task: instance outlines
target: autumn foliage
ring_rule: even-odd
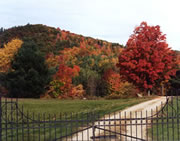
[[[0,65],[0,85],[8,84],[10,80],[5,79],[8,71],[17,71],[11,66],[14,59],[14,55],[21,50],[21,43],[25,44],[32,40],[37,46],[38,54],[35,52],[24,51],[23,59],[17,60],[22,63],[19,68],[26,68],[27,65],[35,65],[37,68],[35,74],[42,74],[43,70],[38,63],[31,63],[31,61],[36,61],[33,56],[34,53],[41,57],[40,58],[45,61],[43,67],[47,69],[48,75],[48,84],[46,83],[43,87],[44,91],[42,93],[38,92],[38,96],[43,97],[42,95],[49,96],[55,98],[78,98],[99,96],[103,97],[110,96],[109,98],[122,98],[132,96],[137,92],[136,86],[140,91],[152,90],[160,87],[160,84],[166,83],[169,79],[171,75],[175,74],[175,68],[177,63],[179,62],[174,53],[168,46],[166,42],[166,37],[162,33],[159,26],[149,26],[144,22],[139,25],[129,39],[125,48],[117,43],[111,43],[106,41],[80,35],[63,30],[39,24],[35,25],[28,24],[24,26],[13,27],[13,28],[3,30],[0,35],[0,58],[1,56]],[[19,90],[27,81],[32,79],[33,89],[35,84],[40,89],[42,82],[39,78],[37,85],[33,82],[38,79],[32,78],[32,70],[27,79],[21,79],[25,82],[17,84]],[[32,89],[30,85],[26,90],[30,91]],[[22,49],[24,50],[28,50],[29,46]],[[7,89],[10,93],[10,90],[7,86]],[[23,93],[21,93],[21,97],[23,97]],[[12,76],[17,78],[17,75]],[[29,72],[24,73],[28,74]]]
[[[120,75],[121,74],[117,73],[111,69],[110,69],[106,71],[104,75],[104,79],[105,79],[108,85],[110,93],[109,91],[110,95],[111,94],[115,93],[116,94],[120,92],[122,87],[122,83],[123,85],[121,78],[120,79]]]
[[[8,29],[4,30],[0,35],[0,43],[1,47],[6,44],[10,44],[11,40],[15,38],[19,38],[25,43],[29,41],[33,41],[39,47],[38,49],[41,53],[45,59],[45,63],[49,69],[52,78],[50,84],[44,87],[47,90],[45,94],[49,94],[53,97],[64,98],[73,98],[87,96],[89,95],[94,96],[103,96],[107,94],[105,90],[111,88],[104,85],[103,76],[107,69],[116,67],[114,66],[118,61],[118,56],[123,50],[122,46],[116,43],[112,43],[102,40],[94,39],[90,37],[86,37],[63,30],[38,24],[39,25],[35,25],[27,24],[28,25],[15,27]],[[8,65],[3,61],[1,61],[3,65],[2,70],[2,75],[7,75],[3,72],[6,72],[10,68],[11,60],[13,60],[13,56],[12,54],[8,61]],[[12,45],[16,45],[14,41]],[[17,52],[14,50],[13,54]],[[25,61],[27,57],[29,56],[25,56]],[[25,65],[21,67],[26,67]],[[16,49],[18,50],[18,46]],[[1,49],[4,50],[5,48]],[[115,84],[118,85],[118,83]]]
[[[63,64],[60,64],[59,67],[59,69],[57,73],[55,74],[53,82],[50,83],[53,84],[53,90],[56,90],[57,93],[53,93],[54,96],[57,97],[61,98],[72,97],[78,97],[78,94],[76,92],[72,83],[72,78],[78,75],[78,74],[80,70],[81,69],[77,66],[75,66],[72,68],[67,66]],[[82,95],[83,94],[79,95],[82,96]]]
[[[128,82],[121,79],[121,75],[117,72],[111,69],[108,69],[104,74],[104,78],[107,84],[108,88],[108,96],[105,98],[110,99],[125,98],[130,97],[134,97],[138,92],[138,90],[130,83],[128,83]]]
[[[148,90],[152,90],[153,86],[154,87],[160,86],[158,85],[165,82],[170,78],[170,76],[175,74],[176,70],[176,57],[173,51],[169,48],[167,43],[166,42],[166,36],[161,32],[160,27],[161,26],[148,26],[146,22],[142,22],[139,26],[135,28],[134,32],[130,37],[126,44],[127,48],[123,51],[119,57],[119,62],[117,65],[120,69],[120,73],[123,77],[124,78],[135,85],[141,90],[145,91]]]
[[[18,39],[13,39],[13,40],[9,42],[6,44],[4,44],[3,48],[0,48],[0,72],[7,72],[11,65],[11,61],[13,60],[14,56],[17,52],[18,50],[21,46],[23,42],[24,41],[22,41]]]

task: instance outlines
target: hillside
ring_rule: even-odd
[[[9,53],[11,56],[4,55],[4,61],[0,61],[1,67],[1,75],[5,74],[9,71],[11,72],[14,68],[13,64],[16,62],[19,52],[23,52],[21,48],[28,48],[29,44],[35,44],[36,47],[45,59],[45,63],[50,71],[51,77],[51,81],[46,84],[46,93],[38,93],[36,97],[38,97],[43,94],[49,94],[53,97],[57,97],[61,98],[68,97],[82,97],[82,95],[100,96],[104,96],[110,93],[115,90],[109,90],[104,82],[105,78],[110,83],[117,83],[120,81],[114,82],[110,82],[109,75],[113,75],[114,78],[119,78],[119,75],[116,66],[118,60],[118,56],[123,49],[123,46],[116,43],[112,43],[105,41],[72,33],[68,31],[62,30],[59,28],[48,27],[48,26],[38,24],[34,25],[28,24],[24,26],[13,27],[5,30],[1,29],[0,35],[1,51],[10,50],[8,47],[13,48],[13,45],[15,49]],[[28,53],[32,51],[36,52],[38,50],[34,49],[30,50],[24,49],[25,54],[19,56],[29,56],[30,58],[26,57],[22,59],[33,60]],[[21,96],[15,92],[11,92],[13,96],[18,97],[30,97],[28,96],[23,96],[23,93]],[[26,65],[31,62],[26,62],[26,64],[21,63],[21,67]],[[115,89],[120,89],[120,87],[116,85]],[[23,42],[23,46],[19,45],[21,41]],[[14,84],[13,87],[20,87]],[[32,79],[31,83],[36,83]],[[112,72],[108,74],[108,77],[106,72]],[[32,84],[28,87],[32,88]],[[15,56],[12,54],[16,54]]]
[[[85,41],[87,45],[98,46],[105,46],[118,47],[122,47],[122,45],[120,45],[117,43],[112,43],[105,41],[96,39],[89,37],[85,37],[81,35],[75,34],[68,31],[62,30],[59,29],[61,28],[55,28],[44,25],[38,24],[34,25],[28,24],[27,25],[14,27],[7,29],[1,29],[0,35],[0,39],[1,47],[5,44],[12,40],[12,39],[17,38],[23,40],[29,38],[34,41],[39,45],[42,45],[45,52],[54,52],[58,50],[62,50],[65,48],[71,48],[74,46],[79,47],[81,43]]]
[[[8,96],[29,98],[34,97],[39,98],[39,97],[64,98],[81,98],[85,97],[89,98],[98,97],[104,97],[114,99],[135,96],[140,89],[139,89],[121,77],[119,73],[119,68],[117,68],[118,58],[120,55],[124,55],[127,59],[131,53],[123,46],[117,43],[113,43],[80,35],[63,30],[59,28],[55,28],[40,24],[34,25],[28,24],[24,26],[13,27],[5,30],[1,27],[0,34],[0,91]],[[154,92],[159,93],[160,91],[160,85]],[[124,66],[131,64],[128,59]],[[179,59],[180,54],[176,51]],[[147,67],[143,64],[143,69]],[[142,75],[147,74],[142,71]],[[137,71],[137,67],[133,67]]]

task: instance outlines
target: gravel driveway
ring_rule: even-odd
[[[126,136],[128,137],[123,136],[110,139],[102,139],[103,141],[106,140],[116,141],[117,140],[124,140],[131,141],[136,140],[135,138],[147,139],[146,134],[147,124],[143,125],[141,124],[147,122],[147,120],[127,120],[121,121],[121,123],[117,120],[118,121],[114,121],[108,122],[110,121],[105,121],[95,122],[94,124],[101,128],[106,129],[113,131],[120,132],[123,134],[128,135]],[[128,108],[124,109],[123,111],[117,112],[115,114],[108,116],[106,116],[102,119],[111,119],[138,118],[148,117],[155,113],[155,111],[160,109],[166,101],[166,97],[158,97],[154,99],[144,102]],[[69,139],[69,141],[90,141],[93,139],[91,138],[93,135],[93,129],[91,128],[88,129],[78,133],[74,136]],[[95,132],[95,136],[99,136],[104,135],[105,132],[102,130],[96,129]],[[115,125],[122,124],[126,124],[126,126],[120,126],[122,127],[117,126],[114,130],[113,126],[111,128],[102,126],[104,125]],[[132,136],[135,137],[134,139],[129,137],[127,136]],[[97,141],[102,140],[100,139],[96,139]],[[130,124],[130,126],[127,125]],[[138,125],[139,124],[140,124],[142,125]]]

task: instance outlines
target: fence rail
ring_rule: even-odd
[[[163,140],[168,141],[175,140],[180,140],[180,113],[179,109],[180,103],[180,95],[179,91],[174,91],[168,94],[166,102],[161,104],[162,105],[154,110],[148,111],[124,112],[120,112],[112,113],[108,115],[104,116],[99,113],[95,113],[69,114],[54,114],[54,115],[43,113],[45,114],[38,114],[29,112],[24,110],[23,105],[21,108],[18,103],[18,99],[6,98],[0,97],[0,140],[3,141],[89,141],[100,141],[104,140],[111,141],[109,140],[115,141],[124,140],[130,141],[139,140],[143,141],[148,140],[158,141]]]

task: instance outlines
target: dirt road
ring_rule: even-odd
[[[165,103],[166,101],[166,97],[158,97],[158,98],[145,102],[142,103],[126,109],[124,110],[123,111],[130,114],[126,114],[126,117],[131,118],[144,118],[151,117],[151,116],[156,114],[156,112],[160,110]],[[131,124],[130,126],[126,126],[126,129],[125,134],[131,136],[146,140],[147,140],[148,137],[146,135],[147,128],[148,128],[146,124],[148,122],[150,122],[150,120],[130,120],[129,122],[128,120],[126,124]],[[130,137],[124,137],[125,139],[123,140],[137,140]]]
[[[128,108],[124,109],[123,111],[117,112],[114,114],[109,116],[105,116],[104,120],[105,119],[115,119],[134,118],[139,118],[148,117],[155,113],[155,111],[160,109],[160,108],[166,101],[166,97],[159,97],[152,100],[144,102]],[[124,140],[128,140],[132,141],[137,139],[134,139],[136,138],[147,139],[146,134],[147,125],[141,125],[146,122],[148,121],[146,120],[125,120],[124,123],[121,122],[120,124],[126,124],[126,126],[122,127],[116,127],[114,130],[112,125],[110,128],[111,131],[115,131],[120,132],[121,129],[121,133],[127,135],[127,136],[116,137],[115,139],[111,139],[113,141],[116,140]],[[78,133],[70,139],[68,140],[73,141],[89,141],[93,140],[91,138],[93,135],[93,129],[91,128]],[[109,129],[109,126],[108,128],[102,125],[108,125],[119,124],[119,122],[120,121],[110,121],[112,122],[106,121],[103,121],[99,122],[93,123],[99,127],[106,129]],[[104,134],[104,132],[105,131],[96,129],[95,132],[95,136],[105,135]],[[132,137],[136,137],[135,138],[130,138]],[[131,137],[127,137],[130,136],[132,136]],[[109,139],[107,139],[107,140],[111,140]]]

